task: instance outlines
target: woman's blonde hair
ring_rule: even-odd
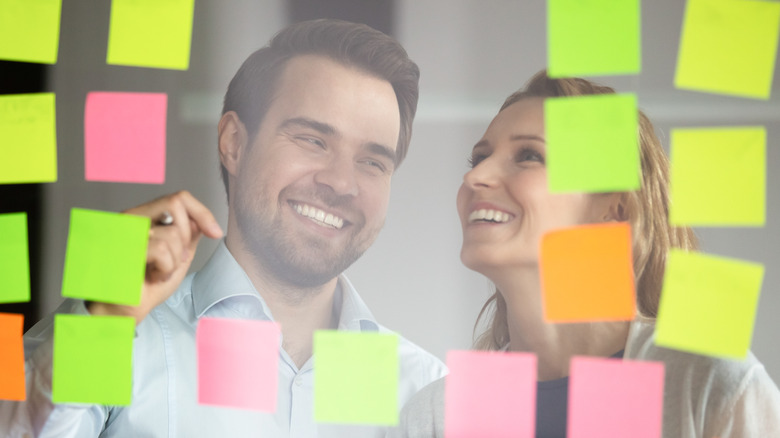
[[[622,219],[630,223],[632,230],[634,269],[637,294],[637,310],[641,316],[652,318],[657,315],[666,257],[670,248],[695,249],[699,246],[693,231],[687,227],[672,227],[668,220],[669,196],[669,161],[649,119],[643,112],[639,111],[639,135],[642,176],[641,190],[622,193]],[[579,78],[552,79],[547,76],[547,72],[543,70],[532,77],[524,88],[514,93],[506,99],[499,112],[520,100],[537,97],[541,98],[615,93],[614,89]],[[509,343],[506,302],[497,289],[483,306],[475,325],[475,332],[483,318],[487,319],[487,329],[475,339],[475,348],[485,350],[499,350]]]

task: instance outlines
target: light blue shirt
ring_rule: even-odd
[[[122,407],[52,404],[51,399],[51,378],[53,315],[48,316],[29,330],[24,339],[26,362],[27,402],[0,401],[0,431],[6,431],[8,437],[44,436],[49,437],[255,437],[334,438],[383,436],[387,428],[376,426],[316,423],[313,416],[313,357],[299,369],[285,351],[280,348],[277,411],[269,413],[197,404],[195,332],[198,319],[203,316],[263,320],[272,320],[271,312],[243,270],[222,242],[202,270],[185,278],[176,292],[164,303],[156,308],[137,326],[133,354],[133,393],[131,405]],[[399,337],[399,377],[398,398],[399,408],[421,388],[445,374],[445,367],[438,359],[404,338]],[[339,330],[391,333],[378,323],[344,275],[338,278],[336,309],[340,300]],[[56,313],[88,314],[82,300],[66,300]]]

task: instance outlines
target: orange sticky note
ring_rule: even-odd
[[[629,223],[614,223],[587,225],[552,231],[543,236],[540,251],[540,268],[544,316],[548,322],[612,321],[633,319],[635,312],[635,293],[631,241],[631,232]]]
[[[23,346],[23,315],[16,314],[0,313],[0,399],[22,401],[26,400],[25,383],[24,353]]]

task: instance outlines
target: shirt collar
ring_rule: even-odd
[[[273,320],[271,312],[245,272],[230,252],[222,239],[209,260],[200,271],[195,274],[192,284],[192,295],[194,310],[196,318],[200,318],[213,307],[221,302],[240,297],[251,297],[258,300],[262,308],[262,312],[267,319]],[[342,330],[365,331],[379,331],[379,326],[374,317],[349,280],[343,274],[338,277],[337,291],[334,299],[341,302],[338,328]]]

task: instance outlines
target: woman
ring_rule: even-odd
[[[496,286],[496,293],[485,303],[477,322],[486,319],[488,329],[475,340],[477,349],[533,352],[538,358],[538,371],[536,435],[540,437],[565,437],[568,377],[570,358],[580,355],[662,361],[666,368],[663,437],[766,437],[780,434],[780,393],[760,363],[751,354],[744,362],[722,360],[655,347],[653,340],[654,318],[657,314],[666,254],[670,248],[697,249],[697,242],[690,228],[672,228],[668,221],[669,163],[647,116],[639,112],[639,136],[641,147],[642,189],[635,192],[598,194],[550,194],[547,188],[543,111],[544,98],[611,93],[615,90],[580,79],[549,79],[543,71],[533,77],[524,89],[509,96],[479,142],[474,146],[470,162],[472,169],[466,173],[456,201],[463,229],[462,262],[469,268],[486,275]],[[537,251],[543,234],[553,229],[611,221],[627,221],[632,227],[638,318],[632,322],[608,322],[553,324],[543,321]],[[407,437],[444,436],[444,378],[423,389],[403,410],[400,430]]]

